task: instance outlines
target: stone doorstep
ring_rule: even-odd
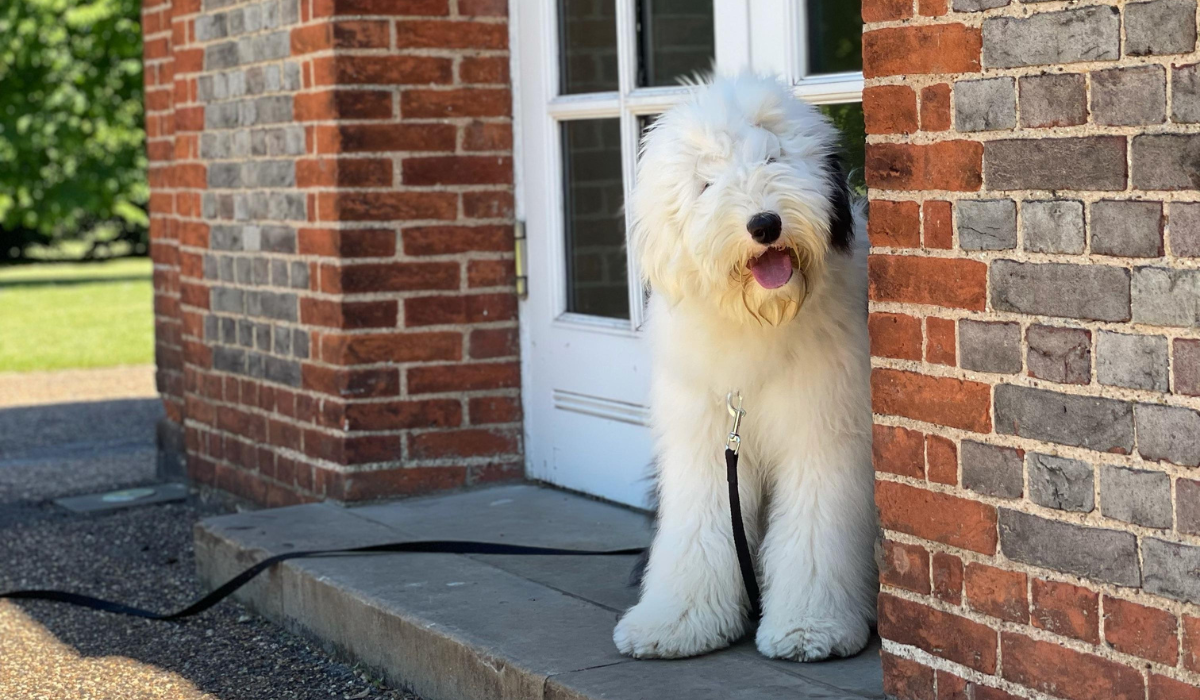
[[[636,591],[626,583],[634,558],[536,557],[397,554],[286,561],[243,588],[237,598],[249,607],[293,631],[314,638],[335,653],[382,672],[391,682],[411,689],[429,700],[556,700],[665,698],[782,698],[834,700],[883,697],[878,641],[856,658],[811,664],[774,661],[761,657],[748,639],[724,651],[680,661],[638,661],[618,655],[610,637],[619,613],[636,601]],[[266,556],[291,550],[371,544],[404,539],[472,539],[578,548],[621,548],[645,545],[650,537],[645,515],[557,490],[519,484],[356,508],[315,504],[213,517],[197,524],[195,536],[199,575],[210,589]]]

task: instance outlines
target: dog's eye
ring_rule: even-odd
[[[777,159],[774,157],[768,157],[766,161],[767,164],[772,164],[777,162]]]
[[[712,186],[712,182],[706,182],[702,184],[701,193],[703,193],[709,188]]]

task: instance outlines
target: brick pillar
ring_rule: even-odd
[[[256,0],[175,0],[166,65],[174,64],[173,102],[161,117],[151,112],[151,152],[155,159],[173,121],[173,148],[152,171],[160,375],[171,418],[184,427],[189,477],[269,506],[326,498],[345,501],[401,495],[523,476],[516,313],[512,276],[512,144],[505,2],[471,0]],[[159,50],[151,5],[146,8],[148,67]]]
[[[1057,697],[1071,700],[1200,698],[1200,480],[1200,349],[1200,201],[1200,80],[1196,0],[1070,4],[972,0],[871,0],[863,3],[868,185],[870,189],[870,317],[877,501],[884,530],[879,622],[888,694],[906,699]]]

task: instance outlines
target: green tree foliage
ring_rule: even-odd
[[[0,0],[0,259],[17,256],[31,243],[53,244],[66,240],[94,235],[98,227],[116,231],[120,238],[144,242],[148,221],[145,207],[148,199],[143,121],[142,44],[139,16],[141,0]]]

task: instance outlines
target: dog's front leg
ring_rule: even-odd
[[[757,647],[765,656],[803,661],[853,655],[865,647],[875,615],[876,577],[873,556],[875,525],[872,494],[873,485],[869,453],[854,446],[861,441],[848,440],[825,451],[814,445],[780,465],[774,475],[768,526],[762,549],[764,576],[763,618],[756,635]]]
[[[614,632],[614,641],[622,654],[643,658],[675,658],[697,655],[724,647],[743,635],[749,603],[741,580],[730,524],[725,468],[719,442],[718,415],[683,426],[683,417],[660,444],[659,477],[659,522],[643,581],[641,601],[623,615]],[[741,480],[741,496],[749,536],[753,542],[759,490],[748,473]]]

